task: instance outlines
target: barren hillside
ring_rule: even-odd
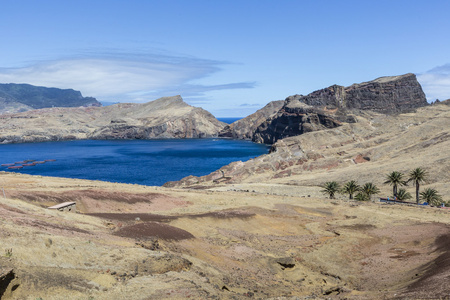
[[[25,175],[0,171],[0,299],[299,299],[444,299],[450,296],[448,281],[450,274],[450,209],[410,204],[392,204],[378,201],[379,197],[392,195],[392,187],[384,183],[387,174],[393,171],[406,173],[419,166],[430,174],[421,188],[435,188],[448,202],[450,191],[450,106],[445,102],[406,113],[391,115],[362,110],[352,116],[352,121],[278,140],[272,147],[271,153],[246,162],[235,162],[203,177],[192,176],[158,187]],[[7,115],[1,133],[4,142],[69,138],[114,138],[187,137],[216,135],[225,125],[211,119],[209,114],[180,102],[182,98],[159,99],[147,104],[123,104],[102,108],[36,110],[25,114]],[[342,194],[331,200],[322,193],[322,185],[329,180],[343,183],[353,179],[361,185],[370,181],[381,189],[370,201],[355,201]],[[274,114],[280,103],[274,103],[253,116],[251,120],[275,119]],[[70,201],[76,203],[77,213],[49,210],[49,206]],[[236,136],[251,134],[235,124],[227,129]],[[414,195],[414,187],[410,185],[405,188]]]
[[[142,104],[130,103],[124,103],[103,107],[55,108],[40,109],[16,114],[6,114],[0,116],[0,143],[34,142],[79,139],[140,139],[163,138],[188,138],[211,137],[217,136],[219,132],[226,124],[219,121],[212,115],[203,109],[190,106],[184,102],[180,96],[160,98],[154,101]]]
[[[178,182],[167,183],[166,186],[175,187],[207,187],[222,190],[238,189],[253,190],[263,193],[270,192],[270,184],[278,184],[308,187],[301,195],[308,195],[312,193],[316,196],[320,196],[320,185],[328,181],[337,181],[341,183],[351,180],[355,180],[362,184],[366,182],[372,182],[382,189],[382,195],[387,196],[392,192],[391,187],[383,184],[387,173],[394,171],[406,173],[415,168],[420,167],[429,171],[429,179],[424,187],[437,188],[448,202],[450,191],[450,132],[450,106],[444,103],[418,109],[416,113],[409,113],[392,116],[370,112],[366,112],[357,118],[357,123],[346,123],[336,128],[306,133],[302,135],[283,139],[274,144],[270,153],[246,162],[234,162],[209,175],[201,177],[190,176]],[[414,189],[411,185],[408,188],[413,195]]]
[[[243,191],[172,190],[165,188],[22,175],[11,173],[0,173],[0,181],[5,193],[0,202],[1,233],[0,292],[2,299],[125,299],[203,299],[207,298],[232,299],[291,297],[327,299],[400,299],[444,297],[449,293],[446,277],[450,274],[448,239],[450,230],[450,211],[442,209],[358,202],[301,196],[308,187],[271,184],[270,195]],[[47,206],[70,200],[77,203],[78,213],[49,210]]]

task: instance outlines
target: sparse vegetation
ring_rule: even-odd
[[[370,199],[370,197],[366,194],[363,192],[359,192],[357,195],[356,193],[355,200],[360,201],[369,201]]]
[[[344,185],[341,191],[342,193],[347,194],[349,195],[349,199],[352,200],[353,198],[353,194],[359,191],[360,190],[360,186],[357,184],[355,180],[351,180]]]
[[[432,188],[427,188],[422,192],[420,193],[421,199],[422,201],[427,202],[431,205],[438,206],[442,205],[442,203],[444,203],[442,199],[442,196],[438,194],[437,190],[436,190]]]
[[[400,188],[397,194],[397,199],[401,201],[405,201],[410,199],[412,198],[411,194],[404,189],[402,188]]]
[[[339,184],[335,181],[330,181],[332,182],[327,182],[322,186],[323,188],[322,193],[329,195],[330,199],[335,199],[335,194],[339,192],[340,188]]]
[[[393,193],[397,200],[406,201],[413,198],[410,192],[403,188],[397,188],[400,186],[406,186],[411,180],[416,188],[416,201],[418,205],[420,200],[421,200],[435,206],[439,206],[443,205],[450,208],[450,201],[445,202],[440,194],[438,194],[437,190],[430,188],[425,189],[424,191],[419,193],[420,184],[426,181],[428,174],[423,168],[416,168],[409,173],[408,180],[404,180],[404,174],[398,171],[394,171],[387,175],[386,178],[385,184],[389,184],[393,186]],[[371,182],[366,183],[362,186],[359,186],[355,180],[350,180],[344,184],[341,188],[338,182],[334,181],[327,182],[322,185],[322,193],[329,195],[330,199],[335,199],[336,193],[348,194],[350,200],[354,199],[358,201],[367,201],[371,200],[372,196],[380,192],[379,188]]]
[[[372,182],[366,183],[362,186],[361,191],[364,196],[365,194],[368,199],[366,200],[370,200],[372,195],[374,195],[380,192],[379,188],[374,184]]]
[[[404,186],[408,183],[404,180],[404,174],[400,172],[396,171],[394,171],[387,175],[386,179],[385,184],[389,184],[393,186],[393,194],[396,198],[397,196],[397,190],[398,186]]]
[[[416,188],[416,203],[419,204],[419,193],[420,183],[425,182],[428,175],[428,173],[424,170],[421,168],[417,168],[413,170],[409,173],[408,183],[410,181],[412,181]]]
[[[11,248],[7,248],[9,249],[5,249],[5,257],[12,257],[13,253],[13,249]]]

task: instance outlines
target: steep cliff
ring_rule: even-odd
[[[257,128],[269,118],[270,118],[275,114],[282,108],[284,104],[284,100],[279,100],[277,101],[273,101],[267,104],[266,106],[252,114],[225,127],[219,134],[220,137],[228,137],[236,139],[252,139],[253,135]]]
[[[81,92],[70,89],[63,89],[43,87],[26,84],[18,84],[10,83],[8,84],[0,84],[0,113],[12,113],[34,109],[57,107],[99,106],[102,104],[92,97],[83,97]]]
[[[340,126],[342,122],[355,122],[354,114],[362,110],[369,110],[387,114],[394,114],[408,112],[428,104],[424,93],[414,74],[406,74],[401,76],[382,77],[371,81],[353,85],[346,87],[335,85],[313,92],[308,95],[294,95],[286,98],[284,105],[279,111],[256,128],[252,137],[252,141],[264,143],[274,143],[278,140],[286,137],[299,135],[307,132]]]
[[[328,128],[335,128],[343,123],[337,119],[342,119],[342,117],[338,117],[322,109],[302,104],[294,107],[287,105],[280,109],[276,115],[259,125],[253,135],[252,140],[260,143],[273,144],[278,140],[287,137],[300,135],[308,132],[320,130]]]
[[[343,122],[341,126],[326,130],[315,131],[282,139],[273,144],[270,153],[245,162],[234,162],[208,175],[200,177],[190,176],[179,181],[165,183],[166,187],[222,187],[232,189],[236,185],[251,183],[256,190],[261,182],[281,183],[290,186],[318,186],[327,181],[343,182],[353,180],[360,182],[373,182],[380,187],[386,188],[386,192],[392,191],[384,182],[384,175],[396,169],[406,174],[413,168],[421,167],[430,171],[430,177],[427,184],[432,184],[445,194],[450,192],[450,164],[450,152],[446,149],[450,148],[450,135],[448,131],[450,116],[450,106],[442,103],[417,109],[415,113],[398,114],[394,116],[368,111],[356,117],[357,121],[353,123]]]
[[[346,87],[335,85],[319,90],[313,92],[306,96],[298,95],[291,96],[286,99],[287,103],[298,101],[313,106],[326,107],[331,109],[335,108],[351,110],[354,109],[371,110],[383,113],[400,113],[412,111],[413,109],[427,105],[426,97],[421,87],[414,74],[410,73],[400,76],[391,76],[383,77],[367,82],[356,84]]]
[[[30,142],[78,139],[141,139],[164,138],[193,138],[216,137],[226,124],[219,121],[208,112],[200,108],[193,107],[185,103],[180,96],[162,98],[144,104],[126,103],[103,107],[53,108],[35,110],[16,114],[7,114],[0,116],[0,143]]]

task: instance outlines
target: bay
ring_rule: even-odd
[[[13,170],[5,166],[0,166],[0,171],[17,172],[34,175],[52,176],[137,184],[159,186],[168,181],[175,181],[190,175],[201,176],[206,175],[234,161],[244,161],[268,153],[268,145],[256,144],[249,141],[222,139],[170,139],[168,140],[86,140],[55,142],[12,144],[0,145],[0,165],[28,160],[38,161],[53,160],[33,166],[25,166],[21,169]]]
[[[233,123],[243,118],[230,117],[226,117],[228,118],[217,118],[219,121],[229,124]]]

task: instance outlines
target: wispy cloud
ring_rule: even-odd
[[[261,104],[256,104],[244,103],[239,105],[241,106],[239,107],[251,107],[249,108],[256,107],[261,107]]]
[[[445,100],[450,98],[450,63],[444,65],[436,67],[430,70],[423,73],[417,75],[418,80],[422,86],[425,93],[429,101],[433,101],[436,99]]]
[[[207,91],[243,88],[252,88],[255,84],[250,82],[232,83],[227,83],[216,85],[209,85],[189,84],[192,80],[204,78],[221,70],[220,66],[226,64],[226,62],[202,59],[193,57],[163,55],[159,54],[138,54],[116,53],[92,54],[88,53],[81,56],[56,60],[36,62],[28,65],[14,68],[0,68],[0,83],[27,83],[42,86],[62,88],[71,88],[81,91],[83,95],[96,97],[101,100],[120,101],[132,101],[139,102],[152,100],[156,97],[167,96],[178,94],[185,96],[201,96]]]
[[[160,94],[169,95],[181,94],[185,98],[190,98],[190,103],[196,99],[198,101],[208,101],[202,98],[206,92],[222,90],[239,89],[243,89],[254,88],[256,84],[253,82],[241,82],[239,83],[232,83],[216,85],[209,85],[189,84],[187,83],[160,89],[156,91],[147,92],[142,94],[142,96],[147,97],[154,97]]]

